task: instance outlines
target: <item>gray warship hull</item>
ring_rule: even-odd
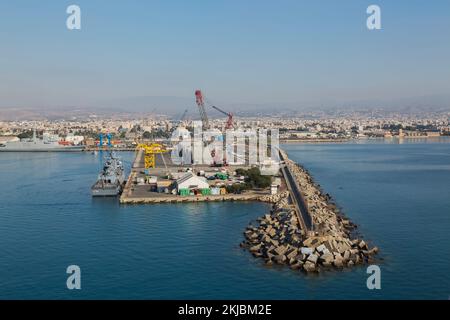
[[[97,180],[91,188],[91,195],[94,197],[114,197],[119,195],[122,191],[125,180],[124,171],[122,163],[118,157],[116,157],[115,153],[111,152]]]
[[[119,185],[105,185],[97,184],[97,183],[93,185],[91,189],[91,193],[93,197],[115,197],[121,193],[123,188]]]
[[[67,146],[61,145],[57,142],[45,142],[41,140],[34,139],[30,141],[18,141],[2,143],[0,145],[0,152],[72,152],[81,151],[85,148],[82,146]]]

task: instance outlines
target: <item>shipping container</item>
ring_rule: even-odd
[[[211,195],[211,189],[207,188],[203,189],[201,189],[201,194],[205,196],[207,195]]]
[[[188,189],[179,189],[179,194],[182,196],[189,196],[190,194],[190,190]]]

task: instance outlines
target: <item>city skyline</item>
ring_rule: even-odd
[[[343,3],[325,1],[315,4],[297,1],[245,3],[230,1],[198,2],[186,4],[180,1],[127,2],[126,6],[119,3],[76,1],[82,11],[82,29],[70,31],[65,26],[67,6],[73,2],[17,3],[0,3],[0,10],[7,14],[0,21],[0,38],[4,46],[0,61],[2,72],[0,76],[0,108],[103,107],[141,109],[150,106],[176,112],[193,105],[193,91],[201,87],[211,100],[225,106],[246,106],[251,109],[279,107],[287,109],[349,106],[398,108],[403,107],[448,107],[450,103],[447,58],[450,52],[450,45],[444,41],[450,27],[450,21],[446,15],[450,6],[446,1],[436,1],[431,8],[425,1],[400,1],[393,3],[386,1],[350,1]],[[380,5],[383,29],[371,31],[366,28],[366,8],[371,4]]]

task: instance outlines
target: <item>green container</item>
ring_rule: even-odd
[[[205,196],[207,195],[211,195],[211,190],[208,188],[204,188],[206,189],[201,189],[201,194]]]
[[[216,173],[216,177],[222,180],[226,180],[228,177],[228,175],[224,173]]]
[[[180,189],[179,192],[180,195],[183,196],[189,196],[190,194],[190,190],[188,189]]]

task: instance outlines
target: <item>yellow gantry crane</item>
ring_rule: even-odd
[[[142,143],[137,146],[136,150],[143,150],[145,153],[144,161],[145,167],[146,169],[151,168],[155,168],[156,166],[156,155],[159,154],[167,153],[168,151],[160,144],[155,143],[147,144],[142,144]],[[167,167],[164,158],[163,154],[162,157],[165,166],[167,170]]]

